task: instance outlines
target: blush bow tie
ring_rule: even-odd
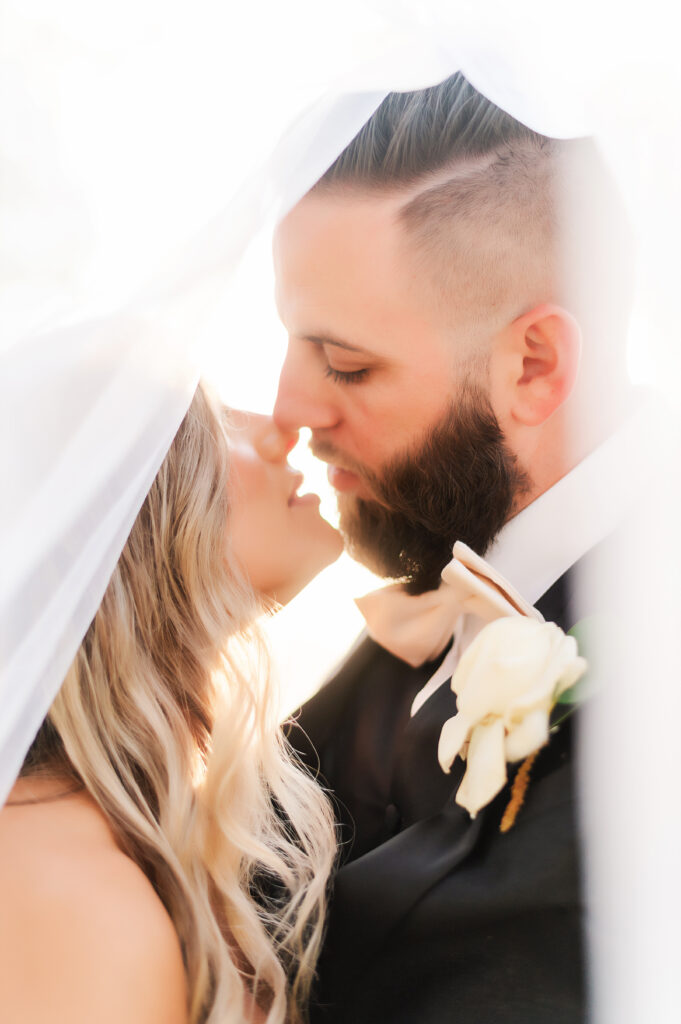
[[[451,562],[443,569],[439,589],[415,596],[408,595],[401,584],[394,584],[369,593],[355,602],[366,621],[369,634],[380,645],[414,667],[433,659],[442,652],[453,635],[456,623],[463,613],[472,614],[487,622],[506,616],[523,615],[543,621],[543,616],[518,593],[507,580],[463,542],[455,542]]]

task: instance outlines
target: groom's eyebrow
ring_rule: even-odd
[[[319,346],[323,346],[330,345],[344,350],[368,356],[374,355],[368,350],[351,344],[347,342],[328,335],[319,335],[311,334],[309,335],[303,335],[303,340],[307,341]]]

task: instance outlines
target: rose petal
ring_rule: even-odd
[[[438,759],[443,772],[449,773],[452,763],[466,741],[471,725],[470,720],[459,712],[444,723],[440,736],[438,746]]]
[[[504,727],[502,719],[496,719],[488,724],[479,724],[474,728],[470,740],[467,758],[467,769],[456,796],[456,802],[465,808],[473,818],[481,808],[488,804],[505,785],[507,777],[504,753]]]
[[[488,714],[504,716],[517,704],[529,709],[540,702],[550,700],[557,680],[563,672],[564,661],[555,672],[550,667],[565,635],[553,624],[515,617],[497,620],[483,628],[463,656],[451,685],[459,696],[458,707],[475,721],[480,721]]]
[[[586,659],[582,657],[576,657],[573,663],[568,667],[563,675],[558,681],[555,692],[556,698],[569,689],[584,675],[588,667],[588,663]]]
[[[525,693],[517,697],[508,708],[508,718],[518,718],[523,713],[537,707],[543,707],[549,710],[561,692],[569,687],[562,683],[565,678],[570,686],[584,673],[585,661],[577,655],[576,643],[572,637],[566,636],[554,623],[547,623],[544,628],[554,630],[553,647],[542,671],[528,686]]]
[[[547,742],[549,737],[549,716],[547,711],[541,708],[530,712],[516,725],[507,734],[505,740],[505,756],[508,761],[515,761],[522,760],[537,750]]]

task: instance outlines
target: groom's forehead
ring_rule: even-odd
[[[276,302],[280,317],[290,334],[341,349],[380,354],[385,348],[392,349],[389,338],[398,339],[408,330],[422,330],[429,311],[424,311],[413,262],[408,252],[408,244],[397,216],[402,200],[395,196],[317,196],[313,194],[300,202],[277,227],[273,245]]]
[[[382,254],[389,262],[396,251],[402,249],[403,235],[398,216],[404,201],[402,196],[392,193],[370,193],[353,190],[351,192],[309,193],[279,222],[274,235],[274,250],[275,268],[284,258],[289,264],[301,263],[324,256],[343,258],[351,254],[355,257],[364,250]]]

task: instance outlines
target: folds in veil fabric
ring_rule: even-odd
[[[327,81],[300,90],[295,71],[306,61],[304,27],[311,4],[286,4],[285,32],[270,49],[277,66],[276,103],[289,111],[260,137],[261,151],[273,154],[220,212],[126,310],[104,318],[68,324],[48,333],[19,335],[0,357],[0,796],[3,800],[99,603],[134,518],[192,397],[201,362],[201,344],[224,343],[225,332],[209,335],[202,329],[249,240],[269,217],[285,213],[329,165],[389,91],[424,87],[460,69],[482,93],[535,130],[557,138],[595,133],[628,200],[644,256],[643,278],[650,286],[639,324],[653,323],[670,394],[679,387],[678,306],[669,290],[678,277],[679,203],[677,198],[679,142],[676,78],[666,79],[659,71],[676,66],[663,10],[650,7],[619,22],[596,3],[547,16],[546,5],[408,3],[372,5],[372,42],[362,44],[362,60],[348,71],[350,49],[330,60]],[[588,734],[583,759],[588,823],[606,818],[614,834],[624,837],[653,792],[658,816],[646,815],[647,843],[638,844],[622,878],[620,863],[606,864],[596,827],[586,833],[588,882],[600,899],[592,946],[595,952],[594,1003],[601,1021],[677,1020],[681,1009],[678,974],[671,965],[679,947],[681,825],[674,811],[680,778],[675,732],[680,712],[673,651],[659,639],[675,635],[681,601],[676,589],[663,587],[665,598],[655,604],[656,617],[642,620],[635,600],[621,609],[621,643],[636,637],[663,655],[642,684],[642,656],[619,658],[618,688],[606,696],[604,716]],[[639,755],[646,742],[614,709],[635,704],[645,684],[657,746],[670,755],[661,767]],[[259,33],[237,40],[245,56],[224,104],[249,105],[244,69],[251,57],[256,67],[267,20]],[[654,535],[663,555],[676,551],[668,515],[642,521],[637,541]],[[361,6],[351,5],[328,31],[341,32],[347,48],[362,35]],[[615,765],[605,752],[614,721],[626,732],[618,747],[631,753]],[[658,579],[667,579],[663,563],[657,558],[641,562],[632,586],[644,593],[652,560]],[[639,882],[635,901],[624,894],[633,871]],[[664,498],[674,508],[679,494],[672,481]],[[200,8],[208,32],[212,10],[204,2]],[[315,43],[324,51],[330,40],[321,33]],[[4,76],[11,85],[11,62]]]
[[[86,322],[32,338],[14,346],[0,359],[0,405],[3,425],[2,466],[3,489],[0,504],[0,557],[3,567],[0,582],[0,739],[3,797],[11,783],[100,602],[132,524],[189,403],[196,384],[196,369],[169,346],[163,345],[145,320],[124,314],[103,320]]]

